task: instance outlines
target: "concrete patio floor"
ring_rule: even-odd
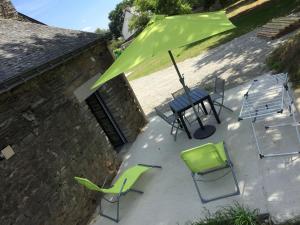
[[[135,186],[138,190],[143,190],[144,194],[129,193],[121,199],[119,225],[174,225],[178,224],[182,225],[189,221],[194,221],[204,216],[208,210],[213,212],[220,207],[232,204],[236,201],[252,208],[258,208],[261,213],[269,212],[275,221],[280,222],[300,215],[300,159],[297,155],[272,158],[259,159],[251,129],[250,121],[241,121],[237,120],[242,101],[243,95],[248,89],[250,82],[227,91],[225,104],[233,109],[233,113],[223,110],[221,114],[221,124],[217,124],[213,117],[207,118],[204,123],[216,125],[217,132],[209,138],[204,140],[188,139],[185,133],[179,132],[176,143],[170,133],[170,127],[158,117],[152,117],[144,130],[133,144],[125,146],[122,150],[124,158],[120,171],[138,163],[161,165],[164,169],[153,169],[142,176]],[[204,204],[200,202],[189,171],[179,157],[181,151],[186,149],[204,144],[208,142],[216,142],[225,140],[233,162],[239,183],[241,195]],[[299,149],[300,145],[297,140],[294,128],[284,127],[270,133],[265,132],[263,126],[257,126],[262,146],[266,147],[266,151],[282,151],[292,149]],[[233,181],[230,174],[214,183],[210,182],[201,184],[201,191],[209,196],[231,191],[233,187]],[[95,225],[109,225],[115,223],[98,215],[90,224]],[[105,212],[111,215],[116,211],[111,205],[104,204]],[[197,123],[190,129],[194,131],[197,127]],[[217,174],[209,177],[218,176]]]

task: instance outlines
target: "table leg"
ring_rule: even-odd
[[[214,105],[210,96],[208,96],[208,101],[212,110],[214,114],[215,118],[220,125],[221,122],[219,118],[218,114],[215,109]]]
[[[177,121],[179,125],[180,128],[183,128],[182,123],[181,125],[181,121],[178,117]]]
[[[206,108],[203,101],[202,103],[201,101],[201,105],[203,110],[206,115],[208,115],[207,109]]]
[[[192,139],[191,135],[187,127],[182,114],[179,116],[179,117],[182,125],[189,139]]]

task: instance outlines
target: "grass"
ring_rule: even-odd
[[[258,0],[254,3],[251,3],[240,7],[228,13],[228,16],[232,22],[237,28],[231,31],[217,35],[203,41],[198,42],[173,51],[177,62],[183,61],[186,59],[197,56],[203,52],[233,39],[251,31],[256,28],[266,23],[273,18],[286,15],[300,6],[300,0]],[[170,59],[167,52],[156,56],[138,65],[128,77],[129,80],[133,80],[150,74],[165,68],[171,65]]]

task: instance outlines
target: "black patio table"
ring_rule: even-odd
[[[172,111],[178,115],[181,123],[189,139],[191,139],[192,138],[190,133],[187,127],[183,117],[183,112],[192,107],[190,103],[186,94],[177,97],[169,103],[169,105]],[[206,115],[208,114],[204,104],[204,100],[205,102],[207,100],[212,110],[216,120],[220,125],[221,122],[217,113],[214,107],[214,105],[208,92],[199,88],[195,88],[189,92],[189,94],[191,98],[194,105],[201,104],[202,107]],[[212,127],[214,126],[209,125]]]

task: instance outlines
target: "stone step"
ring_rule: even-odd
[[[277,22],[272,22],[273,24],[284,25],[290,26],[294,24],[297,24],[299,22],[297,21],[290,22],[288,21],[275,21]]]
[[[273,23],[269,23],[261,27],[265,28],[263,27],[268,28],[283,29],[287,27],[289,27],[292,25],[290,24],[285,24]]]
[[[275,21],[277,22],[273,21],[272,23],[281,24],[290,24],[288,25],[296,24],[300,22],[300,20],[294,21],[287,21],[281,20],[279,21]]]
[[[278,35],[264,34],[257,34],[258,37],[268,38],[269,39],[273,39],[277,37]]]
[[[300,17],[284,17],[282,18],[277,18],[272,20],[272,22],[296,22],[300,21]]]
[[[273,30],[278,31],[282,30],[277,27],[268,26],[264,26],[259,29],[261,30],[270,30],[275,31]]]
[[[258,33],[280,33],[281,31],[282,30],[267,28],[262,28],[258,30]]]
[[[271,35],[275,36],[279,34],[279,32],[258,32],[257,35]]]
[[[259,34],[264,35],[277,35],[280,33],[278,32],[268,32],[262,31],[257,33],[259,36]]]
[[[260,37],[268,39],[274,39],[278,37],[280,35],[278,34],[276,35],[264,33],[262,34],[263,33],[258,33],[257,36]]]
[[[268,23],[262,26],[260,30],[258,31],[257,36],[264,37],[272,38],[273,39],[283,35],[290,32],[295,29],[295,28],[300,27],[300,17],[292,16],[290,17],[285,17],[277,18],[272,20]]]

